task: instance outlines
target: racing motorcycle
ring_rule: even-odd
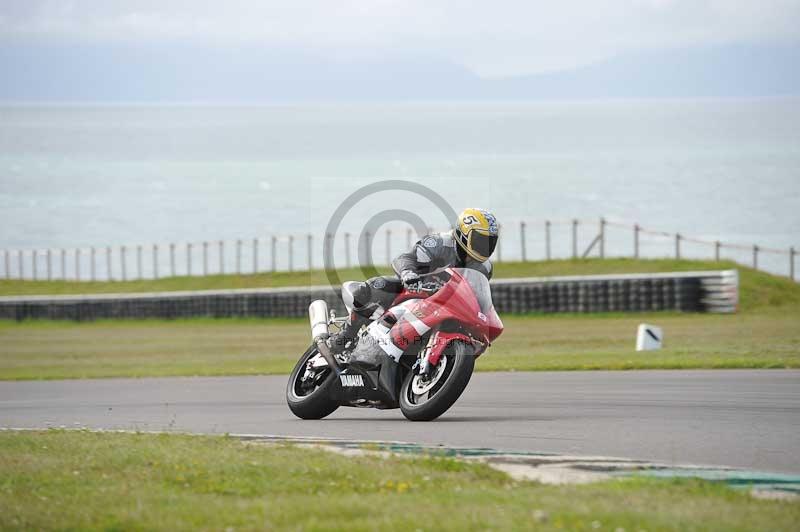
[[[342,406],[390,409],[399,407],[406,418],[413,421],[433,420],[448,410],[460,396],[470,380],[476,360],[503,331],[503,325],[493,306],[488,279],[475,269],[447,268],[422,275],[417,290],[405,289],[397,295],[390,308],[364,329],[342,354],[332,354],[327,342],[331,332],[342,327],[346,319],[329,312],[325,300],[313,301],[309,308],[313,343],[301,357],[291,374],[286,393],[288,406],[295,415],[303,419],[322,419]],[[356,283],[343,283],[342,295],[348,310],[352,312],[353,291]]]

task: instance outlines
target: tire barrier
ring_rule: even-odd
[[[494,303],[499,313],[579,313],[669,311],[732,313],[738,308],[738,272],[734,270],[717,271],[531,278],[494,280],[491,284]],[[339,315],[345,311],[338,291],[326,286],[310,287],[117,294],[42,296],[0,296],[0,319],[16,320],[37,319],[87,321],[102,319],[140,319],[153,318],[168,319],[198,317],[226,318],[231,317],[306,317],[309,302],[323,298]]]
[[[574,313],[668,311],[733,313],[738,308],[738,272],[734,270],[718,271],[580,276],[529,278],[491,281],[494,304],[500,313],[528,313],[532,312],[549,313],[565,312]]]

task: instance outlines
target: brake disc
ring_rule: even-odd
[[[412,380],[411,387],[412,394],[421,395],[426,393],[432,389],[442,377],[447,363],[447,356],[443,355],[440,359],[433,374],[429,379],[425,380],[419,375],[415,375]]]

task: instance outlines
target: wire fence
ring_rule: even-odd
[[[182,276],[201,276],[311,270],[323,268],[323,249],[328,247],[330,262],[335,268],[389,264],[394,256],[411,248],[417,237],[408,226],[388,226],[375,234],[346,232],[322,237],[311,233],[267,236],[242,239],[49,249],[1,250],[0,278],[34,280],[106,281],[119,280],[123,281]],[[795,278],[796,248],[781,249],[753,244],[748,245],[705,239],[647,228],[635,223],[612,221],[601,218],[596,220],[578,219],[521,219],[501,226],[501,238],[492,260],[497,262],[547,260],[563,258],[612,257],[731,260],[759,269]]]
[[[795,267],[797,251],[794,246],[783,249],[755,244],[742,244],[702,238],[645,227],[637,223],[616,221],[600,218],[593,220],[582,219],[538,220],[519,220],[516,224],[519,242],[516,247],[515,258],[521,261],[564,258],[585,258],[589,257],[610,258],[673,258],[678,259],[731,260],[756,269],[787,276],[795,280]],[[504,246],[508,243],[508,231],[505,231]]]

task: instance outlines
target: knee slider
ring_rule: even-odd
[[[357,310],[370,304],[372,292],[370,286],[365,282],[359,282],[353,287],[352,292],[354,307]]]
[[[369,302],[370,289],[364,282],[349,281],[342,284],[341,294],[343,301],[349,312],[355,310],[363,306],[365,302]]]

